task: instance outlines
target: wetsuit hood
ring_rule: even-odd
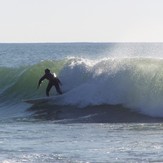
[[[50,70],[49,69],[45,69],[45,73],[50,73]]]

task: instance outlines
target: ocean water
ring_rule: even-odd
[[[0,44],[0,162],[5,163],[25,163],[81,163],[136,162],[163,162],[163,103],[163,43],[41,43],[39,44]],[[37,88],[38,81],[43,74],[45,68],[48,68],[57,75],[62,82],[63,95],[58,95],[53,87],[50,93],[50,100],[46,103],[38,104],[34,105],[23,102],[24,99],[28,99],[41,98],[45,97],[45,90],[47,85],[47,81],[43,82],[39,90]]]

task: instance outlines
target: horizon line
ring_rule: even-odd
[[[82,42],[78,41],[69,41],[61,42],[63,41],[59,42],[60,41],[56,42],[50,42],[52,41],[46,42],[48,41],[42,42],[42,41],[40,42],[0,42],[0,44],[69,44],[74,43],[79,44],[90,43],[94,44],[92,43],[163,43],[163,41],[80,41]]]

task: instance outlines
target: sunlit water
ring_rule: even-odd
[[[163,160],[162,151],[163,153],[163,136],[162,138],[163,130],[163,124],[94,124],[56,124],[53,122],[12,122],[10,123],[2,123],[0,126],[0,161],[5,163],[8,162],[29,162],[33,163],[38,162],[57,162],[61,163],[68,162],[72,163],[85,162],[93,162],[91,163],[100,162],[162,162]]]

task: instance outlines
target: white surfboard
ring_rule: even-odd
[[[21,101],[31,104],[36,104],[34,105],[38,104],[41,104],[49,102],[54,102],[52,103],[57,102],[59,101],[57,100],[61,100],[66,94],[65,91],[64,94],[60,95],[56,95],[48,97],[35,98],[31,99],[24,99]]]
[[[30,99],[26,99],[22,101],[28,103],[33,104],[39,104],[46,103],[51,99],[49,98],[45,97],[44,98],[40,98]]]
[[[60,99],[65,95],[53,95],[55,96],[45,97],[39,98],[29,99],[25,99],[21,101],[31,104],[36,104],[34,105],[38,104],[42,104],[45,103],[58,101]]]

